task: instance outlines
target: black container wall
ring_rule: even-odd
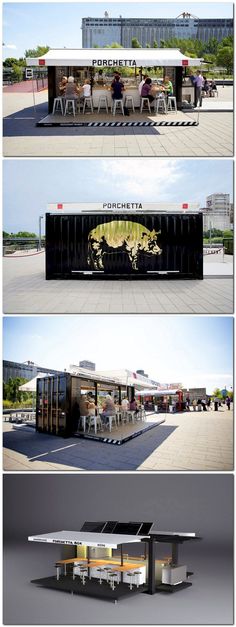
[[[51,377],[45,377],[37,380],[36,420],[36,430],[40,432],[45,432],[66,437],[73,433],[73,429],[71,413],[71,376],[68,374],[62,374]]]
[[[46,279],[121,278],[137,279],[145,278],[149,279],[176,278],[203,279],[203,227],[201,214],[156,214],[152,213],[118,214],[106,214],[46,214]]]

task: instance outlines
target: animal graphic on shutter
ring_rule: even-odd
[[[157,240],[160,231],[150,230],[141,224],[136,222],[121,220],[114,220],[110,222],[100,224],[89,232],[88,239],[88,264],[95,269],[99,270],[104,269],[104,254],[112,252],[116,249],[122,248],[126,252],[131,263],[132,270],[138,270],[138,260],[140,252],[152,255],[159,255],[163,252],[158,245]]]

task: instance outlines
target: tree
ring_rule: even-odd
[[[3,398],[4,400],[8,400],[14,403],[16,402],[20,402],[25,401],[32,397],[32,393],[19,391],[19,387],[28,381],[27,380],[27,379],[21,377],[17,377],[15,378],[9,378],[8,382],[3,384]]]
[[[113,42],[111,45],[107,45],[103,47],[105,48],[112,49],[117,49],[115,48],[121,49],[124,47],[117,42]]]
[[[154,40],[153,43],[153,48],[158,48],[158,44],[157,40]]]
[[[137,38],[135,37],[133,37],[131,43],[131,47],[134,48],[142,48],[142,47]]]
[[[3,67],[7,67],[5,68],[11,67],[16,64],[17,64],[18,60],[16,58],[8,57],[10,58],[6,58],[3,62]]]
[[[222,396],[221,390],[219,388],[215,388],[213,391],[212,395],[215,397],[219,398],[220,399],[224,398]]]
[[[219,67],[220,66],[225,67],[228,74],[232,73],[233,69],[233,63],[234,51],[232,46],[225,46],[223,47],[219,47],[216,58],[216,61]]]
[[[29,232],[25,231],[20,231],[14,235],[16,236],[14,237],[21,238],[36,238],[36,234],[34,233]]]
[[[30,49],[25,51],[25,57],[37,57],[41,56],[45,54],[49,51],[49,46],[45,45],[47,46],[38,45],[35,49]]]

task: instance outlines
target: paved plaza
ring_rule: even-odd
[[[233,256],[225,256],[224,263],[220,254],[204,257],[204,280],[117,280],[45,280],[44,266],[45,262],[45,253],[33,254],[23,256],[18,253],[3,258],[3,306],[5,314],[60,313],[187,313],[229,314],[233,312]]]
[[[218,87],[219,99],[205,99],[202,109],[198,112],[172,114],[168,115],[168,120],[181,119],[188,121],[199,119],[199,125],[191,127],[138,127],[120,128],[52,127],[40,128],[35,123],[47,115],[47,90],[35,94],[36,104],[34,109],[32,93],[8,93],[3,91],[4,136],[3,143],[3,149],[4,155],[10,157],[23,156],[27,157],[36,156],[59,157],[68,156],[88,156],[101,157],[110,156],[121,157],[146,156],[193,157],[197,156],[214,157],[233,156],[233,114],[232,110],[233,92],[233,86]],[[99,120],[103,121],[103,114],[99,115]],[[118,117],[119,121],[124,118]]]
[[[217,412],[211,410],[207,412],[187,412],[183,414],[161,414],[166,422],[124,444],[119,446],[81,439],[73,437],[65,439],[50,435],[37,433],[32,427],[3,422],[3,441],[4,449],[3,458],[4,470],[32,471],[37,470],[57,470],[118,471],[137,470],[141,471],[176,470],[213,470],[233,470],[233,412],[223,407]]]

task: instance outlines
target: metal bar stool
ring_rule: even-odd
[[[107,96],[101,95],[100,97],[99,95],[98,108],[98,113],[99,113],[101,108],[103,107],[105,108],[107,113],[108,113],[108,103]]]
[[[54,97],[53,108],[52,114],[54,115],[55,113],[60,111],[62,116],[63,114],[63,98],[61,97],[56,97],[55,99]]]
[[[93,113],[93,105],[92,96],[86,96],[88,97],[84,97],[83,112],[84,115],[85,111],[86,105],[89,105],[90,107],[91,112]]]
[[[116,113],[117,106],[118,107],[120,107],[122,115],[124,116],[124,109],[123,100],[121,99],[114,99],[113,102],[112,113],[113,111],[113,117]]]
[[[151,115],[151,110],[149,98],[145,97],[141,97],[140,113],[142,113],[143,109],[143,107],[146,101],[148,108],[149,112]]]
[[[64,116],[71,111],[69,111],[70,107],[71,107],[73,115],[75,116],[75,99],[66,99],[65,102],[65,107]]]
[[[125,101],[124,103],[127,108],[129,107],[129,103],[130,104],[133,111],[134,113],[135,111],[134,106],[134,102],[133,97],[134,96],[128,95],[125,96]]]
[[[84,586],[86,582],[85,581],[87,574],[88,576],[88,571],[87,567],[81,567],[80,570],[80,577],[82,581],[82,583]]]
[[[170,96],[170,94],[167,98],[167,111],[173,112],[177,114],[177,110],[176,97],[174,96]]]
[[[117,583],[117,584],[119,583],[118,578],[119,580],[119,576],[118,572],[114,572],[114,571],[110,573],[109,574],[109,583],[112,590],[116,589],[115,588],[115,583]],[[116,578],[116,582],[115,582],[115,578]]]
[[[138,575],[141,575],[142,574],[141,571],[136,571],[133,573],[134,577],[134,583],[136,586],[138,588],[140,584],[138,579]]]
[[[128,578],[129,576],[130,580],[129,587],[131,591],[133,587],[133,579],[134,573],[132,572],[128,572],[127,575]]]
[[[108,583],[109,579],[109,574],[112,570],[112,568],[110,567],[106,567],[103,569],[106,575],[106,580]]]
[[[97,571],[99,574],[99,583],[101,586],[102,582],[102,574],[104,573],[105,569],[100,567],[96,569],[98,570]]]
[[[109,420],[109,430],[111,433],[112,429],[112,421],[114,421],[116,430],[118,428],[117,423],[117,419],[115,414],[113,415],[108,416]]]
[[[156,100],[156,114],[158,114],[160,108],[160,112],[164,113],[165,115],[167,112],[166,103],[165,98],[159,97]]]

